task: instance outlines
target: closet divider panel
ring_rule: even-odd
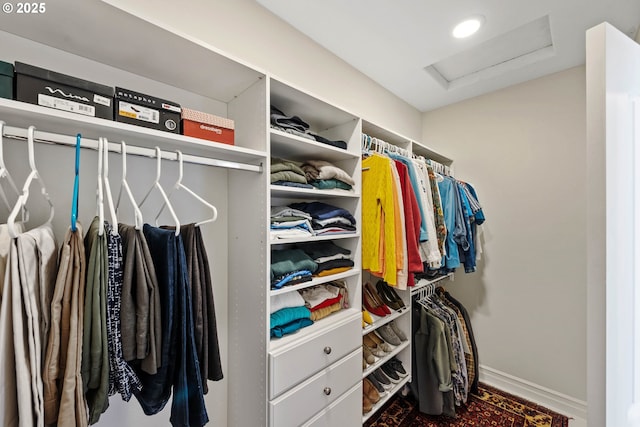
[[[233,213],[229,218],[229,271],[228,300],[229,320],[228,337],[230,357],[228,367],[228,425],[267,425],[267,400],[265,386],[267,379],[267,347],[268,327],[266,310],[269,264],[268,219],[269,194],[268,189],[268,159],[265,155],[263,162],[263,173],[257,178],[239,171],[230,171],[233,178],[229,184],[228,203]],[[244,118],[248,126],[236,130],[238,136],[243,134],[249,146],[265,150],[268,145],[268,78],[262,78],[229,104],[229,113]]]
[[[256,180],[238,171],[232,172],[236,176],[229,186],[229,205],[234,213],[229,219],[229,254],[230,260],[229,283],[229,342],[228,387],[229,395],[228,426],[257,425],[266,425],[268,400],[265,386],[267,382],[268,315],[267,309],[269,278],[268,226],[268,190],[266,177]]]

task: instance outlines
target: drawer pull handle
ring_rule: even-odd
[[[332,350],[330,346],[326,346],[324,349],[324,353],[328,355],[332,352]]]
[[[323,389],[325,395],[329,396],[331,394],[331,390],[332,391],[330,387],[325,387],[324,390]]]

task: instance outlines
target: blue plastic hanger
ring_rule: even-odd
[[[77,231],[78,200],[79,182],[80,153],[81,141],[81,134],[78,132],[76,141],[75,158],[75,170],[74,185],[72,201],[71,218],[71,229],[73,232]]]

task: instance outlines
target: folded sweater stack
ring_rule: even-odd
[[[294,203],[289,206],[309,214],[312,218],[312,226],[316,235],[356,233],[356,220],[350,212],[342,208],[325,203],[317,202],[308,202]]]
[[[346,284],[342,281],[334,281],[307,288],[302,290],[275,295],[270,298],[270,337],[281,337],[294,332],[328,316],[333,313],[349,307],[349,298]]]
[[[354,262],[350,257],[352,252],[345,248],[340,247],[331,241],[320,241],[318,242],[308,242],[298,243],[297,247],[302,250],[312,259],[317,263],[317,268],[313,275],[322,277],[343,272],[354,268]]]

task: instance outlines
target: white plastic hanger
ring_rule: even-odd
[[[112,228],[111,235],[118,235],[118,223],[115,208],[113,201],[110,185],[108,178],[108,152],[109,143],[106,138],[101,138],[103,146],[103,170],[102,177],[104,185],[104,189],[107,197],[107,202],[111,218]]]
[[[139,205],[141,208],[155,187],[159,191],[166,205],[170,212],[175,225],[175,236],[179,235],[180,231],[180,222],[170,202],[168,197],[165,192],[160,183],[162,154],[160,148],[155,146],[157,162],[156,174],[156,178],[152,186],[142,200]]]
[[[16,197],[20,197],[20,193],[8,170],[5,165],[4,158],[4,151],[3,142],[4,130],[5,122],[0,120],[0,179],[5,177],[16,196]],[[0,197],[5,204],[8,210],[11,211],[14,205],[10,203],[4,191],[4,189],[0,184]],[[25,216],[25,212],[23,209],[23,221],[26,221]]]
[[[97,201],[96,199],[97,209],[96,215],[99,219],[98,235],[101,236],[104,234],[104,201],[102,180],[103,168],[103,139],[99,137],[98,142],[98,163],[97,186]]]
[[[127,152],[126,143],[123,141],[121,141],[122,169],[122,177],[121,186],[118,195],[116,203],[116,214],[119,208],[122,192],[123,188],[124,189],[134,210],[134,221],[135,229],[139,230],[142,226],[143,222],[143,218],[142,213],[136,202],[126,179],[127,171]]]
[[[50,207],[50,214],[47,222],[51,222],[54,216],[54,206],[45,186],[44,182],[39,174],[35,164],[34,145],[34,137],[35,127],[31,125],[28,129],[28,139],[27,137],[28,155],[29,163],[31,170],[23,186],[23,190],[11,212],[7,221],[8,229],[9,233],[12,238],[16,238],[18,234],[15,228],[15,220],[19,212],[23,210],[29,198],[29,189],[32,182],[35,178],[40,183],[42,196],[43,195]]]
[[[182,184],[183,174],[183,157],[181,151],[177,150],[177,157],[179,164],[179,172],[178,179],[174,185],[168,197],[170,199],[174,192],[180,189],[184,190],[207,207],[212,210],[212,216],[209,218],[199,222],[194,225],[199,226],[210,222],[214,222],[217,218],[217,210],[215,206],[208,202],[189,188]],[[164,202],[155,218],[156,224],[158,224],[158,219],[166,206]]]

